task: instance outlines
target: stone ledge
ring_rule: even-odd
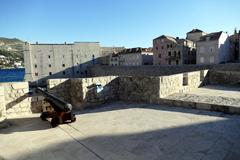
[[[195,102],[185,101],[180,100],[176,100],[166,99],[163,98],[159,100],[159,104],[174,106],[186,108],[198,109],[203,110],[217,111],[220,112],[232,114],[240,114],[240,107],[232,106],[223,105],[211,104]]]

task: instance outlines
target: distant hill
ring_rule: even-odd
[[[16,38],[11,38],[13,39],[8,38],[0,37],[0,55],[4,55],[6,57],[10,57],[17,60],[17,59],[21,59],[19,60],[23,61],[23,46],[24,42]]]

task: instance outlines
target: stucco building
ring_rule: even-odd
[[[112,66],[119,66],[119,54],[117,52],[113,52],[113,53],[109,55],[109,65]]]
[[[236,29],[235,28],[234,34],[229,37],[230,45],[230,54],[231,58],[230,56],[232,62],[240,62],[240,52],[239,47],[240,43],[239,38],[240,40],[240,30],[238,33]]]
[[[187,33],[187,38],[186,39],[193,41],[195,43],[200,40],[201,37],[207,34],[208,33],[206,33],[199,29],[193,29],[193,30]]]
[[[227,33],[220,31],[222,32],[216,32],[208,34],[205,35],[201,37],[199,41],[197,41],[197,64],[214,64],[225,63],[230,61],[230,47],[229,38]]]
[[[161,36],[153,40],[153,61],[154,65],[170,65],[189,64],[196,64],[196,54],[195,45],[193,41],[186,39],[179,39],[178,37],[176,38],[164,35]]]
[[[104,57],[111,53],[113,49],[112,47],[104,47],[104,48],[100,46],[99,42],[80,42],[57,44],[41,44],[37,43],[35,44],[31,44],[26,42],[24,46],[25,75],[25,81],[35,82],[40,85],[45,84],[45,81],[50,78],[61,78],[80,77],[84,77],[88,75],[86,68],[90,65],[100,64],[104,63]]]
[[[153,55],[152,48],[129,48],[131,49],[126,49],[119,53],[119,65],[122,66],[136,66],[149,65],[153,65]]]

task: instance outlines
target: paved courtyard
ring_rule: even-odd
[[[107,104],[104,108],[87,111],[77,115],[77,120],[75,123],[63,125],[55,128],[51,128],[49,123],[40,120],[39,115],[35,115],[19,118],[15,118],[10,120],[11,127],[0,130],[0,159],[25,160],[43,160],[52,159],[65,160],[69,159],[90,160],[157,160],[161,159],[166,160],[240,160],[240,116],[234,115],[228,115],[221,113],[205,111],[171,107],[155,105],[117,103],[115,104]]]

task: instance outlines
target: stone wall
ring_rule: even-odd
[[[28,96],[29,89],[28,86],[28,82],[15,82],[13,83],[5,83],[1,84],[4,88],[4,96],[5,100],[6,114],[8,116],[23,113],[31,113],[31,100]]]
[[[175,75],[165,76],[161,76],[160,79],[160,87],[159,91],[160,93],[159,98],[162,98],[174,93],[180,92],[181,89],[182,91],[183,83],[183,74],[177,74]]]
[[[159,77],[119,77],[119,99],[125,101],[145,102],[147,102],[151,103],[156,102],[159,98]]]
[[[115,100],[130,101],[139,102],[158,103],[159,100],[174,93],[185,92],[199,87],[203,82],[207,75],[208,70],[203,70],[201,71],[191,72],[172,75],[164,76],[143,76],[133,76],[135,77],[127,76],[123,76],[121,77],[111,76],[88,78],[59,79],[52,79],[48,80],[48,91],[58,97],[63,99],[68,102],[72,104],[75,109],[82,109],[87,106],[91,106],[99,104],[104,103],[110,100]]]
[[[71,86],[70,79],[66,79],[65,78],[61,79],[49,79],[47,82],[47,91],[52,94],[69,103],[71,102],[71,98],[70,93],[71,93],[70,88]]]
[[[82,109],[87,106],[90,106],[103,103],[109,100],[112,100],[117,99],[118,91],[118,80],[116,76],[108,76],[104,77],[84,78],[60,79],[49,79],[47,82],[48,86],[47,88],[49,92],[62,99],[69,103],[71,103],[75,109]]]
[[[175,93],[180,93],[189,91],[199,87],[204,81],[207,77],[208,70],[204,70],[200,71],[185,73],[178,74],[166,76],[154,77],[132,77],[128,76],[124,77],[119,77],[119,99],[122,100],[141,102],[157,103],[160,99]]]
[[[239,86],[240,82],[240,71],[229,71],[215,70],[211,70],[209,73],[209,83],[214,85],[215,84],[222,84],[224,85],[229,84],[231,85],[238,84]]]
[[[199,87],[207,83],[208,79],[208,70],[200,70],[202,71],[189,72],[178,74],[167,76],[161,76],[160,79],[160,98],[162,98],[170,95],[174,93],[182,93],[190,91]]]
[[[0,119],[2,119],[15,116],[21,114],[35,113],[39,113],[42,109],[42,105],[44,102],[44,97],[35,93],[33,94],[29,94],[29,89],[28,82],[13,82],[11,83],[0,83]]]
[[[0,86],[0,122],[4,121],[6,118],[6,109],[5,105],[4,90],[4,86]]]
[[[94,66],[88,67],[88,71],[89,75],[94,77],[99,76],[107,76],[111,75],[118,76],[145,76],[161,76],[177,74],[187,72],[191,72],[195,71],[212,69],[217,70],[235,71],[239,71],[240,69],[240,63],[238,64],[232,64],[227,64],[207,65],[188,65],[168,66],[156,66],[158,65],[153,66],[149,65],[150,66],[139,66],[141,67],[135,66]]]
[[[71,102],[74,107],[78,109],[83,109],[84,107],[91,106],[98,104],[105,103],[106,101],[113,100],[117,100],[118,98],[118,78],[115,76],[106,76],[108,77],[103,77],[85,78],[81,78],[71,79],[71,88],[70,92],[71,98]]]

